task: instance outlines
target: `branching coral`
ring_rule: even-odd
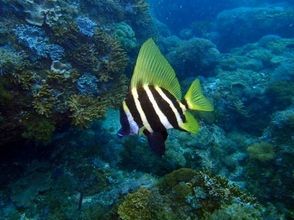
[[[54,98],[51,94],[51,92],[49,86],[46,84],[42,86],[41,87],[34,95],[34,97],[33,106],[36,112],[41,115],[47,116],[47,117],[51,115],[53,110],[54,104]]]
[[[127,64],[127,57],[125,52],[121,46],[119,42],[109,35],[104,32],[100,31],[98,31],[94,36],[94,43],[97,48],[96,50],[99,52],[99,59],[101,63],[101,67],[98,69],[94,69],[94,71],[98,73],[98,77],[100,81],[105,82],[109,81],[109,79],[116,78],[119,73],[124,72],[124,70]]]
[[[102,31],[97,31],[93,36],[91,40],[86,43],[80,43],[75,41],[75,39],[71,39],[76,46],[73,50],[68,56],[71,61],[75,66],[84,71],[88,71],[95,74],[100,82],[107,82],[116,78],[117,78],[118,74],[124,71],[127,63],[127,56],[119,42],[113,37]]]
[[[128,92],[129,80],[126,75],[120,75],[117,80],[108,91],[108,92],[103,94],[102,97],[107,100],[108,100],[109,105],[116,108],[119,108],[127,93]]]
[[[96,16],[97,22],[105,25],[110,24],[121,22],[125,22],[129,24],[136,32],[136,36],[140,39],[145,39],[150,36],[153,32],[153,28],[152,19],[150,13],[149,6],[145,0],[106,0],[102,1],[98,0],[91,1],[87,0],[81,2],[82,10],[89,12],[92,16]],[[103,15],[98,17],[97,18],[96,14]]]
[[[92,120],[98,119],[104,116],[104,114],[108,107],[118,107],[121,103],[125,96],[127,92],[127,88],[128,82],[126,76],[122,75],[118,78],[118,81],[112,85],[112,87],[108,89],[106,93],[101,94],[100,96],[96,97],[81,95],[73,95],[68,98],[67,104],[71,113],[72,123],[77,126],[82,127],[87,127]]]
[[[90,124],[89,123],[96,119],[101,118],[104,114],[106,110],[107,106],[105,100],[101,100],[87,96],[73,95],[69,98],[68,103],[69,109],[71,113],[72,123],[76,126],[82,127],[86,127]]]
[[[294,96],[294,82],[292,81],[277,81],[275,82],[270,84],[266,91],[267,96],[268,95],[272,102],[272,104],[277,110],[281,110],[288,106],[292,104],[293,101],[292,100]]]
[[[83,69],[87,71],[91,71],[91,70],[95,69],[99,70],[100,68],[101,63],[99,59],[99,54],[95,47],[96,46],[92,43],[85,43],[76,48],[75,50],[71,52],[70,57],[71,62],[72,60],[73,65],[77,66],[78,68]]]

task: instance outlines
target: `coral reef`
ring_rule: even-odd
[[[294,16],[294,9],[290,7],[261,7],[253,8],[241,7],[230,10],[227,10],[220,13],[217,18],[217,29],[220,36],[219,40],[219,44],[221,48],[226,49],[233,47],[239,46],[246,43],[254,42],[265,35],[270,34],[279,34],[280,36],[287,37],[293,36],[293,30],[290,24]]]
[[[203,171],[195,171],[191,169],[182,168],[164,176],[159,182],[159,183],[150,189],[146,189],[142,188],[126,196],[118,207],[118,214],[120,218],[125,220],[140,219],[171,219],[204,218],[205,215],[209,217],[209,214],[216,215],[217,210],[225,210],[224,206],[236,206],[240,207],[233,212],[245,209],[249,210],[252,215],[261,217],[263,212],[260,206],[256,204],[253,198],[240,191],[234,186],[229,185],[226,180]]]
[[[0,217],[4,219],[165,219],[169,220],[188,219],[294,219],[293,211],[294,105],[293,63],[294,57],[293,23],[293,2],[274,0],[222,0],[218,1],[180,0],[171,1],[161,0],[73,0],[22,0],[0,0]],[[168,130],[165,155],[159,157],[151,152],[145,137],[139,135],[119,139],[116,134],[120,127],[118,109],[127,92],[132,71],[140,45],[150,36],[155,40],[174,68],[184,92],[197,76],[202,84],[205,95],[214,103],[215,112],[194,112],[202,126],[198,134],[191,134],[175,130]]]
[[[182,40],[178,39],[179,42],[173,43],[172,48],[170,48],[170,51],[167,51],[167,57],[174,66],[178,73],[179,74],[186,77],[188,76],[203,75],[209,75],[214,73],[214,69],[218,62],[220,55],[219,51],[213,43],[206,39],[197,38],[193,38],[188,40]],[[173,40],[177,40],[175,37]],[[197,70],[197,73],[194,72]]]
[[[69,6],[70,2],[66,1],[15,1],[10,4],[6,2],[0,2],[6,10],[2,12],[6,15],[13,13],[14,24],[10,24],[7,20],[0,21],[8,28],[2,30],[3,34],[10,36],[1,44],[0,51],[1,61],[0,66],[1,84],[5,84],[2,95],[3,101],[8,102],[10,107],[14,111],[1,110],[1,114],[6,118],[2,121],[1,128],[4,137],[7,131],[17,140],[24,138],[49,143],[54,130],[72,124],[85,127],[95,119],[101,118],[108,107],[119,105],[125,93],[127,85],[125,77],[120,75],[124,73],[129,58],[126,52],[136,46],[124,42],[135,36],[128,23],[123,23],[127,30],[125,38],[116,39],[119,37],[109,33],[108,29],[98,25],[97,16],[89,17],[85,15],[76,16],[77,10],[83,10],[81,5],[76,2]],[[42,120],[30,122],[33,114]],[[3,137],[1,141],[1,146],[7,143]],[[14,101],[9,101],[9,97],[13,97]],[[18,15],[26,11],[24,16]],[[12,128],[16,133],[10,132]],[[138,7],[143,3],[138,3]]]

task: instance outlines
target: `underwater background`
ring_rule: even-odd
[[[101,0],[0,0],[0,219],[42,220],[65,219],[177,220],[202,219],[294,219],[294,8],[294,1],[270,0]],[[170,129],[163,158],[150,151],[145,136],[132,136],[119,139],[116,134],[120,127],[118,110],[127,93],[137,55],[141,44],[152,37],[175,70],[184,93],[194,79],[199,77],[205,94],[214,105],[214,112],[196,112],[195,114],[201,125],[201,131],[195,135]]]

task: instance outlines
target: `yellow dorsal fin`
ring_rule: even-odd
[[[212,111],[214,110],[213,106],[208,99],[204,96],[201,88],[200,81],[197,79],[193,81],[184,98],[186,101],[189,109],[193,110],[206,111]]]
[[[199,131],[200,127],[198,122],[195,118],[189,111],[185,111],[184,113],[186,121],[179,126],[184,130],[193,134],[195,134]]]
[[[145,84],[153,85],[158,86],[167,90],[178,99],[181,99],[181,89],[174,70],[165,58],[161,53],[159,49],[151,38],[143,44],[140,50],[136,63],[134,71],[131,82],[131,89],[136,88]]]

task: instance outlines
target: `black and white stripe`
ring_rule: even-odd
[[[178,100],[173,96],[168,91],[157,86],[155,86],[154,89],[153,95],[154,95],[160,104],[161,107],[167,116],[171,121],[171,124],[172,122],[174,128],[179,128],[179,127],[185,120],[184,111],[187,109],[183,109],[181,106],[181,102]]]
[[[184,110],[186,110],[184,105],[173,96],[166,90],[156,86],[151,86],[146,84],[139,88],[133,88],[128,95],[124,103],[126,105],[123,109],[128,111],[128,119],[132,120],[133,124],[135,121],[139,128],[144,127],[148,132],[152,133],[153,131],[160,132],[167,130],[165,129],[175,128],[180,129],[180,125],[185,122]]]

